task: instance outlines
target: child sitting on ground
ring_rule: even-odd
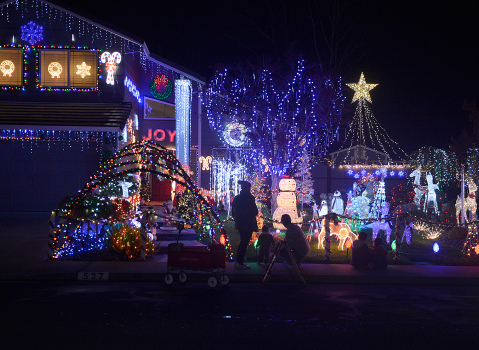
[[[269,263],[270,255],[270,248],[275,245],[274,241],[274,237],[270,234],[268,225],[264,225],[262,228],[262,231],[258,238],[257,245],[259,248],[257,263]]]
[[[386,269],[387,267],[387,252],[382,243],[382,239],[378,237],[374,241],[374,247],[372,251],[372,254],[370,266],[375,269]]]
[[[371,252],[367,245],[366,241],[367,237],[367,233],[361,230],[358,235],[358,239],[354,240],[352,244],[352,251],[350,264],[354,267],[360,269],[364,269],[368,268],[368,266],[371,256]]]

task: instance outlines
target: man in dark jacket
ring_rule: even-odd
[[[241,181],[237,182],[241,185],[241,190],[239,194],[234,197],[232,205],[232,212],[235,222],[235,228],[240,232],[240,242],[238,246],[235,267],[239,269],[247,269],[250,267],[244,264],[244,259],[248,244],[252,236],[253,232],[258,231],[256,217],[258,214],[258,210],[256,205],[254,196],[250,193],[251,185],[248,181]]]

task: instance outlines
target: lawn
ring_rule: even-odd
[[[423,232],[414,230],[411,246],[403,242],[400,247],[399,261],[393,261],[394,255],[390,245],[385,245],[389,251],[388,258],[388,264],[400,264],[404,265],[419,264],[443,265],[448,266],[456,265],[461,266],[479,266],[479,258],[475,257],[467,257],[462,253],[462,248],[464,240],[454,241],[448,241],[446,233],[434,240],[424,238]],[[351,257],[351,252],[345,249],[343,250],[338,250],[338,241],[333,237],[331,243],[331,262],[335,264],[348,264]],[[324,263],[324,249],[318,246],[318,241],[317,236],[311,239],[310,246],[311,250],[308,256],[305,258],[304,263]],[[239,235],[238,231],[234,229],[234,222],[230,221],[224,224],[231,244],[234,257],[239,243]],[[257,233],[254,233],[251,241],[248,247],[245,260],[248,262],[256,262],[257,253],[253,245]],[[368,235],[367,244],[372,249],[372,228],[364,228]],[[433,252],[433,246],[434,242],[438,242],[440,248],[437,254]],[[302,229],[306,232],[309,230],[309,225],[303,225]],[[394,229],[391,235],[391,243],[395,238]],[[379,236],[386,242],[385,238],[380,232]],[[282,234],[276,238],[277,241],[282,238]],[[310,221],[306,218],[306,222]]]

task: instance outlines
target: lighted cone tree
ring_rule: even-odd
[[[352,103],[358,102],[356,108],[352,123],[345,140],[343,147],[347,147],[350,149],[354,146],[365,146],[384,153],[392,160],[405,160],[407,156],[395,141],[393,141],[386,131],[378,122],[369,106],[372,102],[369,92],[379,84],[367,84],[363,72],[358,83],[351,83],[345,84],[355,91],[352,101]],[[383,161],[378,154],[378,159],[369,159],[382,163]]]
[[[314,196],[313,182],[311,171],[311,166],[309,158],[307,154],[303,154],[303,155],[298,161],[296,168],[296,173],[294,174],[294,178],[296,181],[296,191],[301,204],[301,211],[303,211],[303,203],[310,205],[313,200]]]
[[[332,78],[320,71],[317,66],[307,64],[304,60],[300,59],[294,64],[277,65],[266,68],[255,69],[250,66],[241,66],[216,70],[207,84],[204,104],[211,128],[217,131],[219,135],[231,144],[252,150],[244,154],[249,158],[250,164],[260,167],[260,162],[264,161],[271,174],[273,191],[277,190],[282,175],[294,168],[294,163],[305,153],[310,154],[310,159],[315,160],[325,155],[334,136],[341,118],[345,99],[342,93],[341,79]],[[238,125],[233,130],[227,129],[232,125]],[[276,202],[274,197],[272,203]]]

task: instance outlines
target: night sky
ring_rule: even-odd
[[[340,1],[337,32],[341,38],[335,67],[342,76],[345,83],[358,83],[361,71],[365,74],[366,82],[379,84],[371,93],[373,114],[378,121],[404,150],[410,152],[422,146],[433,146],[447,149],[451,136],[459,137],[462,129],[472,128],[467,113],[461,109],[465,99],[479,99],[479,17],[474,1],[448,2],[436,2],[428,6],[406,1]],[[330,33],[334,1],[280,0],[232,1],[162,1],[154,2],[138,1],[116,6],[111,1],[71,1],[68,6],[121,29],[145,41],[150,51],[207,78],[211,75],[214,64],[248,60],[256,62],[263,57],[275,57],[284,53],[291,45],[308,60],[318,62],[318,51],[321,62],[328,62],[330,57],[328,48],[320,29],[322,24],[326,32]],[[354,92],[345,86],[345,91],[349,105]],[[355,105],[344,117],[353,118]],[[315,40],[313,34],[313,24],[317,30]]]

